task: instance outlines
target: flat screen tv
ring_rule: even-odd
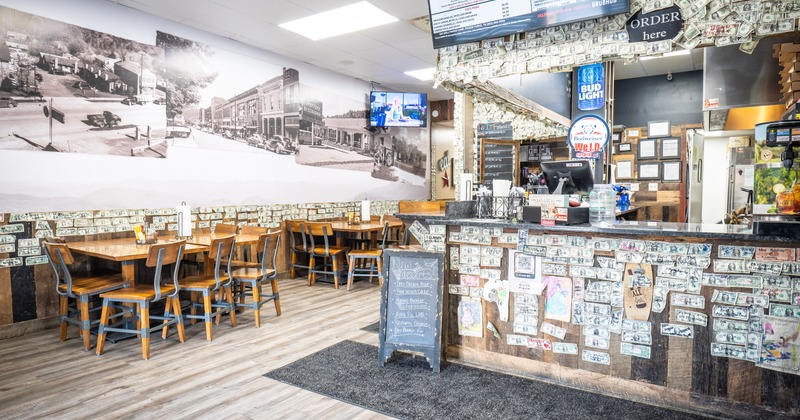
[[[374,91],[370,93],[370,127],[427,127],[427,95],[422,93],[396,92]]]
[[[545,179],[548,189],[551,194],[579,194],[588,195],[594,187],[592,169],[589,161],[583,160],[572,160],[570,161],[555,161],[541,162],[541,169]],[[556,192],[559,184],[562,184],[562,191]]]

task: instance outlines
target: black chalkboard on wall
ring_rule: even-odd
[[[440,372],[441,354],[441,336],[443,289],[443,254],[425,251],[420,247],[405,249],[386,249],[383,255],[384,279],[380,315],[380,346],[379,365],[383,367],[395,351],[400,350],[419,352],[425,356],[434,372]]]
[[[481,142],[480,165],[481,183],[498,179],[511,181],[513,185],[518,185],[517,178],[517,171],[519,151],[519,142],[514,141],[492,140],[486,139]]]

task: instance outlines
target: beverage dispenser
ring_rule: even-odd
[[[800,144],[800,121],[780,121],[760,124],[756,128],[756,159],[754,185],[755,194],[753,208],[753,233],[759,234],[800,237],[800,162],[796,158],[800,156],[795,150]]]

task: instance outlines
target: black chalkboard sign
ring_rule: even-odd
[[[383,260],[384,280],[382,289],[379,366],[384,366],[395,350],[403,350],[421,352],[427,359],[434,372],[439,372],[441,356],[441,329],[443,293],[443,253],[429,252],[420,247],[410,247],[406,249],[388,249],[384,251]]]
[[[483,138],[504,139],[509,140],[513,139],[513,128],[511,122],[497,122],[493,123],[484,123],[478,124],[477,131],[477,138]]]
[[[511,181],[513,185],[516,185],[517,162],[519,153],[519,142],[483,140],[481,143],[480,167],[481,165],[481,183],[497,179]]]

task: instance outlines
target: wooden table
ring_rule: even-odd
[[[192,244],[208,246],[210,245],[212,240],[218,237],[223,237],[228,235],[216,235],[209,233],[207,234],[194,235],[193,237],[187,239],[187,243]],[[257,244],[259,239],[260,235],[256,234],[237,234],[235,237],[235,246],[252,245]]]
[[[137,245],[134,238],[117,238],[119,239],[99,240],[95,240],[66,243],[72,252],[113,261],[119,261],[122,265],[122,279],[133,282],[135,278],[134,268],[136,260],[146,259],[148,256],[150,245]],[[184,248],[183,254],[190,254],[208,251],[208,245],[193,244],[187,242]],[[164,243],[170,241],[160,240],[157,243]]]
[[[331,224],[334,231],[337,235],[336,241],[338,246],[344,246],[344,233],[356,233],[360,234],[365,233],[370,233],[370,247],[375,248],[377,244],[377,235],[383,228],[385,226],[378,221],[363,222],[359,224],[350,224],[346,221],[332,221]],[[394,228],[403,226],[402,221],[396,220],[388,220],[383,223],[389,223],[389,228]]]

